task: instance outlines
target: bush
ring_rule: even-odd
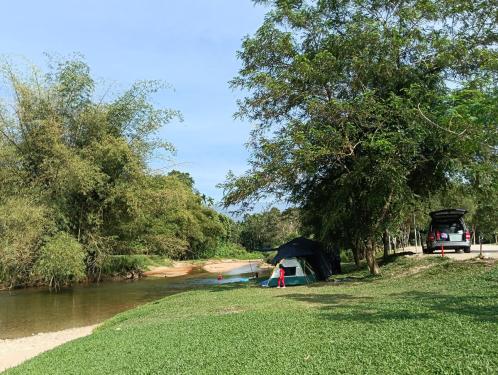
[[[189,255],[190,247],[188,241],[175,237],[167,235],[161,235],[151,235],[147,236],[146,240],[151,254],[163,256],[173,259],[184,259]]]
[[[34,268],[34,274],[43,280],[50,288],[56,290],[63,286],[79,281],[85,274],[85,264],[84,260],[86,255],[82,245],[78,241],[68,234],[62,232],[57,234],[48,240],[41,249],[40,256],[36,262]]]
[[[111,276],[125,276],[130,274],[135,275],[139,275],[144,272],[147,268],[147,266],[150,262],[147,256],[143,255],[111,255],[106,257],[103,263],[102,270],[103,274]]]
[[[247,251],[245,248],[238,244],[232,243],[223,243],[211,249],[204,251],[201,255],[202,258],[219,258],[242,259],[261,259],[265,256],[260,252],[253,251],[251,252]]]
[[[39,205],[26,197],[9,198],[0,205],[0,281],[4,282],[8,287],[13,287],[31,283],[32,269],[33,265],[39,254],[39,250],[42,243],[42,239],[44,234],[51,229],[52,224],[48,217],[48,211],[46,207]]]

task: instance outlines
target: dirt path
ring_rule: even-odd
[[[474,258],[480,255],[480,245],[472,245],[470,253],[462,253],[464,252],[456,253],[452,250],[445,251],[445,255],[453,259],[460,260],[464,260]],[[498,244],[483,244],[483,256],[486,258],[494,258],[498,259]],[[439,250],[431,254],[422,254],[422,249],[419,247],[409,246],[411,247],[405,247],[405,251],[410,251],[422,256],[441,256],[441,251]],[[400,248],[398,251],[402,251]]]
[[[21,338],[13,339],[0,340],[0,373],[8,368],[13,367],[43,352],[47,351],[67,342],[90,334],[97,325],[69,329],[55,332],[45,333],[40,333],[36,335]]]

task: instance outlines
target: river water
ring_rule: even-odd
[[[66,289],[58,293],[52,293],[45,289],[35,288],[0,292],[0,339],[23,337],[42,332],[50,332],[99,323],[120,312],[151,301],[173,294],[193,289],[217,287],[219,283],[215,275],[201,271],[195,271],[191,274],[172,278],[146,278],[138,280],[122,281],[109,281],[97,284],[81,285]],[[248,282],[252,271],[262,271],[253,267],[244,267],[225,273],[221,283]]]

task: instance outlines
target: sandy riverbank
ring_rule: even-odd
[[[223,273],[230,272],[237,269],[251,265],[260,269],[268,267],[270,266],[260,260],[237,260],[227,259],[225,260],[211,260],[201,263],[187,262],[189,261],[179,262],[175,262],[170,266],[165,266],[151,267],[149,271],[144,272],[144,276],[157,277],[175,277],[187,275],[195,269],[199,270],[201,269],[210,273]]]
[[[41,333],[31,336],[21,338],[13,339],[0,340],[0,373],[8,368],[13,367],[41,353],[49,350],[69,341],[91,334],[96,325],[68,329],[60,331],[47,333]]]

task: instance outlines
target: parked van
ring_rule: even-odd
[[[466,226],[463,217],[468,212],[464,209],[446,209],[442,210],[436,211],[430,213],[431,219],[432,219],[428,230],[426,242],[427,246],[423,249],[424,253],[432,253],[436,250],[440,250],[444,247],[445,251],[449,249],[454,250],[458,252],[462,250],[466,253],[469,253],[471,249],[471,237],[470,232]]]

